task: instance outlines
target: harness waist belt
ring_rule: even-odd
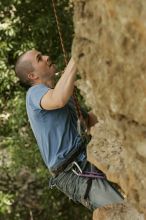
[[[63,164],[62,164],[58,167],[55,169],[51,169],[49,170],[52,175],[55,176],[56,176],[66,168],[69,163],[73,162],[76,157],[82,152],[85,150],[85,145],[86,147],[85,141],[84,141],[75,152],[73,152],[71,156],[66,160],[65,160]]]

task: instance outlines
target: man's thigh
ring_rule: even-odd
[[[73,170],[70,170],[66,172],[65,171],[61,173],[56,177],[55,176],[54,182],[56,187],[65,194],[71,199],[75,202],[78,202],[80,198],[84,195],[87,185],[87,180],[84,178],[78,176],[71,171]]]
[[[122,196],[120,195],[106,179],[92,179],[92,183],[91,188],[90,188],[88,197],[86,199],[84,198],[86,191],[88,183],[89,178],[85,177],[78,176],[71,171],[73,170],[68,170],[70,171],[65,171],[58,175],[55,179],[55,184],[57,188],[65,194],[76,203],[80,203],[88,208],[88,209],[93,210],[97,208],[108,204],[117,203],[121,203],[123,200]]]
[[[89,202],[93,210],[100,207],[110,204],[118,203],[122,203],[124,202],[124,198],[123,197],[107,179],[93,179],[91,188],[89,192]]]

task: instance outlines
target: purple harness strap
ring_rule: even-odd
[[[78,176],[86,177],[95,178],[106,179],[106,176],[103,174],[96,172],[98,173],[89,172],[85,172],[81,174],[78,174]]]
[[[106,178],[105,174],[101,172],[83,171],[82,170],[79,165],[75,160],[73,163],[73,165],[74,165],[78,168],[79,172],[77,172],[73,167],[72,170],[77,176],[85,177],[94,178],[106,179]]]
[[[89,196],[90,189],[92,184],[92,179],[96,178],[101,179],[106,179],[106,178],[105,174],[101,172],[83,171],[82,170],[78,163],[75,161],[74,160],[72,164],[73,166],[75,165],[79,172],[77,172],[72,166],[72,170],[77,176],[84,177],[88,177],[87,182],[87,187],[84,195],[84,199],[87,199]],[[92,165],[91,166],[92,168]]]

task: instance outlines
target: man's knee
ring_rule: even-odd
[[[95,179],[94,179],[92,183],[92,186],[89,193],[89,197],[90,203],[91,203],[93,208],[96,208],[101,207],[105,205],[116,203],[123,203],[124,199],[122,195],[114,189],[111,185],[107,180]]]

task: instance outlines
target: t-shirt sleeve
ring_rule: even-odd
[[[31,89],[29,96],[30,100],[30,104],[33,109],[36,110],[36,109],[43,110],[43,109],[40,104],[40,102],[43,96],[47,93],[50,88],[49,88],[46,86],[41,84],[39,85],[38,85]]]

